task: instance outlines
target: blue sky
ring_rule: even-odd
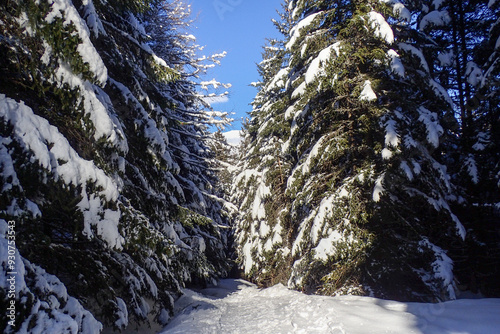
[[[279,18],[276,9],[281,10],[281,0],[186,0],[192,7],[193,17],[198,17],[191,32],[197,37],[197,43],[206,47],[203,53],[207,55],[227,51],[227,56],[222,60],[221,65],[209,71],[207,77],[203,79],[208,81],[214,78],[218,81],[224,83],[231,83],[232,87],[228,89],[230,94],[228,102],[215,104],[213,106],[215,110],[237,113],[232,116],[235,120],[232,127],[225,130],[241,129],[241,118],[246,116],[251,109],[250,104],[258,91],[253,87],[249,86],[251,82],[260,81],[256,66],[261,60],[262,47],[265,43],[265,38],[280,37],[271,20]]]

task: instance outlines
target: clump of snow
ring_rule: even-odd
[[[258,226],[258,234],[261,238],[265,238],[269,233],[271,230],[270,226],[265,222],[267,221],[262,220]]]
[[[480,67],[475,63],[471,61],[467,63],[467,66],[465,75],[469,84],[474,87],[478,86],[482,82],[483,78],[483,73]]]
[[[245,274],[249,274],[254,265],[252,257],[252,244],[250,241],[246,241],[248,242],[243,246],[243,257],[244,261],[243,266],[245,273]]]
[[[300,16],[301,13],[300,6],[299,6],[293,1],[290,2],[290,7],[292,7],[293,8],[293,12],[290,8],[290,11],[292,11],[292,18],[295,20],[297,20]],[[296,6],[294,9],[293,6],[293,5],[297,5]]]
[[[229,84],[224,84],[220,82],[218,82],[214,77],[212,80],[208,81],[202,81],[200,84],[202,89],[207,90],[208,90],[210,85],[211,86],[215,89],[217,89],[220,87],[229,88],[233,85]],[[164,67],[168,67],[168,66],[164,60],[154,55],[153,56],[153,57],[158,64],[164,66]]]
[[[335,248],[335,243],[343,239],[343,235],[337,231],[333,231],[328,237],[321,239],[317,246],[313,249],[315,252],[315,258],[325,261],[327,260],[329,256],[335,254],[336,246]]]
[[[267,251],[272,251],[272,250],[275,244],[276,245],[282,244],[283,240],[284,239],[280,236],[283,232],[283,228],[280,223],[277,223],[271,230],[271,236],[273,237],[269,237],[264,247],[266,252]],[[284,253],[283,256],[287,256]]]
[[[402,161],[400,165],[400,168],[405,172],[406,176],[407,177],[409,181],[411,181],[415,178],[414,177],[412,170],[406,161]]]
[[[373,90],[371,85],[371,81],[370,80],[366,80],[363,85],[363,88],[359,97],[359,100],[363,101],[367,101],[369,102],[373,101],[377,99],[377,96]]]
[[[420,22],[419,28],[422,32],[428,28],[445,26],[451,23],[451,18],[448,12],[449,11],[441,11],[435,10],[425,15]]]
[[[125,329],[128,325],[128,312],[126,304],[123,300],[123,299],[117,297],[116,299],[116,303],[118,308],[117,313],[117,318],[118,318],[115,322],[116,327],[120,329]]]
[[[439,163],[436,161],[434,161],[432,166],[439,174],[440,179],[444,182],[449,192],[453,191],[452,190],[451,181],[451,177],[448,173],[447,170],[447,166]],[[443,207],[450,211],[448,204],[445,201],[444,203],[440,203],[440,207]],[[439,210],[438,208],[435,210]]]
[[[266,214],[265,209],[263,204],[266,197],[271,195],[271,190],[264,182],[260,182],[259,186],[256,191],[251,213],[253,219],[264,219],[266,218]],[[262,173],[264,174],[267,172],[265,171]]]
[[[128,22],[132,28],[136,31],[136,34],[145,35],[146,35],[146,32],[144,27],[139,21],[132,13],[128,13]]]
[[[320,204],[319,208],[318,208],[311,214],[314,218],[310,231],[311,240],[313,244],[317,243],[320,233],[323,228],[328,217],[331,217],[334,205],[335,195],[333,195],[323,199]]]
[[[316,77],[325,75],[324,67],[331,57],[333,51],[337,55],[335,56],[339,56],[341,42],[337,42],[322,50],[318,55],[311,63],[305,75],[305,81],[307,85],[313,82]]]
[[[430,111],[423,107],[417,108],[420,116],[418,120],[425,124],[427,131],[427,141],[435,147],[439,147],[439,138],[444,132],[443,128],[438,121],[437,114]]]
[[[372,197],[374,202],[379,202],[381,198],[381,197],[385,190],[383,186],[383,182],[385,177],[385,173],[383,174],[377,178],[374,188]]]
[[[484,132],[479,132],[476,137],[477,137],[477,141],[473,146],[472,148],[477,151],[481,151],[485,150],[487,144],[488,145],[490,142],[490,137],[488,133]]]
[[[16,18],[16,22],[17,22],[20,28],[22,28],[23,32],[29,36],[33,36],[36,34],[31,26],[28,16],[26,12],[21,12],[19,17]],[[4,21],[0,24],[5,25]]]
[[[399,18],[399,19],[408,23],[411,21],[411,13],[400,0],[379,0],[380,2],[392,5],[394,15]]]
[[[447,90],[441,85],[434,80],[430,78],[429,83],[430,85],[436,94],[436,95],[440,96],[451,106],[453,106],[453,102]]]
[[[394,41],[394,34],[390,26],[385,19],[381,14],[377,12],[372,11],[368,13],[369,19],[368,21],[371,26],[371,28],[375,30],[375,36],[381,38],[387,42],[388,44],[392,44]]]
[[[27,199],[26,200],[26,210],[30,213],[31,213],[33,218],[40,217],[42,216],[42,214],[37,204]]]
[[[384,148],[381,153],[383,159],[385,160],[389,160],[393,156],[393,152],[389,149],[388,148]]]
[[[456,229],[458,234],[462,239],[463,240],[465,240],[467,233],[465,228],[461,222],[456,215],[452,214],[450,210],[449,211],[450,213],[453,221],[454,221],[456,225]]]
[[[385,138],[385,142],[386,146],[393,147],[397,148],[398,147],[400,143],[400,139],[398,134],[396,130],[396,122],[393,120],[388,120],[385,124],[386,133]]]
[[[478,184],[479,180],[479,175],[477,165],[474,158],[472,154],[469,154],[465,161],[465,166],[470,177],[474,184]]]
[[[419,163],[413,160],[412,162],[413,166],[413,172],[418,175],[421,173],[422,169],[422,168]]]
[[[311,36],[306,36],[305,40],[301,48],[301,53],[300,51],[301,57],[302,57],[306,56],[306,52],[309,45],[308,44],[308,43],[311,38]]]
[[[440,124],[439,125],[437,114],[430,111],[424,107],[419,107],[418,110],[420,114],[419,121],[423,122],[426,126],[427,132],[427,141],[435,147],[437,148],[439,145],[439,138],[443,133],[444,131]]]
[[[303,294],[299,292],[290,290],[280,284],[266,289],[259,289],[254,285],[241,280],[221,280],[218,285],[196,292],[185,289],[183,295],[175,304],[175,315],[169,325],[162,330],[159,334],[214,333],[298,333],[311,334],[315,333],[352,334],[413,333],[417,334],[450,333],[488,334],[497,333],[500,326],[500,299],[484,299],[456,300],[438,304],[422,303],[406,303],[359,296],[342,296],[334,297]]]
[[[287,188],[291,188],[297,176],[297,173],[304,175],[310,172],[310,169],[313,161],[324,149],[324,144],[328,136],[326,135],[320,138],[311,149],[307,157],[303,163],[297,165],[293,170],[290,177],[288,179],[287,184]]]
[[[285,85],[285,80],[284,80],[288,75],[290,70],[291,69],[287,67],[282,69],[275,75],[273,79],[266,88],[266,91],[270,91],[277,88],[280,89],[284,87]]]
[[[155,63],[161,67],[162,67],[166,68],[171,69],[168,65],[165,60],[157,56],[157,55],[153,53],[151,54]]]
[[[292,92],[292,94],[291,98],[294,99],[301,97],[305,92],[307,87],[307,83],[308,82],[304,81]]]
[[[103,209],[105,205],[99,196],[92,194],[88,195],[84,188],[82,191],[82,199],[77,206],[82,212],[84,217],[84,227],[83,234],[90,238],[94,236],[91,226],[95,227],[98,235],[112,247],[115,247],[121,249],[124,242],[124,238],[120,234],[118,230],[119,221],[121,216],[120,210],[115,211],[108,209]]]
[[[403,64],[398,53],[394,50],[392,49],[388,51],[388,56],[390,57],[391,61],[390,65],[391,67],[391,71],[396,74],[402,78],[406,77],[405,76],[405,69]]]
[[[408,23],[411,21],[411,12],[400,2],[398,2],[394,4],[393,9],[394,14],[400,18],[398,19],[400,19]]]

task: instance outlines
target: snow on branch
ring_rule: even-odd
[[[52,10],[45,18],[45,22],[50,23],[54,22],[57,18],[63,18],[65,25],[73,24],[76,30],[76,31],[82,42],[78,45],[77,50],[85,63],[88,63],[90,70],[95,75],[98,82],[102,85],[106,83],[108,76],[107,69],[99,54],[90,40],[90,33],[86,23],[80,16],[78,12],[70,0],[49,0]]]
[[[448,12],[449,11],[438,11],[436,10],[431,12],[424,16],[420,22],[419,28],[422,32],[423,31],[429,28],[436,27],[440,27],[445,26],[451,23],[452,20]]]
[[[381,14],[377,12],[372,11],[368,13],[369,19],[369,23],[371,28],[375,30],[375,36],[385,40],[388,44],[392,44],[394,41],[394,34],[390,26],[385,19]]]
[[[370,80],[366,80],[363,85],[363,88],[361,93],[359,97],[359,100],[363,101],[367,101],[369,102],[373,101],[377,99],[377,96],[373,90],[371,85],[371,81]]]
[[[84,234],[89,237],[93,236],[91,226],[95,227],[98,233],[111,247],[120,249],[124,241],[118,230],[118,225],[121,215],[120,211],[105,209],[105,202],[117,201],[119,194],[119,188],[115,181],[108,176],[91,161],[85,160],[72,148],[66,138],[61,134],[57,128],[49,124],[47,120],[34,114],[32,110],[23,103],[19,103],[0,93],[0,116],[11,123],[14,128],[16,138],[27,150],[31,151],[41,167],[51,172],[55,179],[60,179],[69,185],[82,186],[82,199],[78,206],[84,216]],[[87,183],[94,183],[103,189],[97,194],[86,194],[86,187]]]
[[[83,17],[86,21],[89,30],[93,32],[96,38],[101,34],[107,37],[107,34],[100,19],[99,18],[92,0],[83,0],[82,2],[84,14]]]
[[[201,88],[205,90],[209,90],[209,86],[211,86],[215,89],[217,89],[221,86],[227,89],[228,88],[232,87],[232,85],[230,84],[223,84],[219,82],[215,79],[213,79],[209,81],[204,81],[200,82]]]
[[[302,30],[307,27],[311,25],[313,22],[318,16],[323,14],[323,12],[319,12],[310,15],[305,18],[296,24],[290,31],[290,39],[288,43],[286,45],[286,49],[289,50],[294,46],[298,39]]]
[[[436,148],[439,146],[439,138],[443,133],[444,131],[440,124],[439,125],[437,114],[430,111],[424,107],[419,107],[418,110],[420,114],[419,121],[425,124],[427,131],[427,141],[431,144]]]

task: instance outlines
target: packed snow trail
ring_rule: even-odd
[[[185,294],[176,303],[176,317],[159,334],[237,334],[276,334],[281,333],[326,334],[373,334],[384,333],[405,334],[410,333],[425,334],[498,334],[500,330],[500,299],[478,299],[460,300],[437,304],[413,303],[404,303],[367,297],[347,296],[338,297],[312,296],[289,290],[281,284],[261,290],[252,284],[241,280],[228,280],[221,281],[217,287],[205,289],[199,292],[184,290]]]

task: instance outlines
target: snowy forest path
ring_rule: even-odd
[[[488,334],[498,333],[500,326],[500,299],[460,300],[437,304],[415,303],[405,303],[366,297],[350,296],[334,297],[307,295],[288,289],[281,284],[265,289],[259,289],[253,284],[240,280],[227,279],[220,281],[218,286],[197,291],[185,290],[183,296],[177,301],[175,309],[176,315],[167,327],[158,334],[217,334],[256,333],[351,334],[406,333],[424,334],[451,333]]]

